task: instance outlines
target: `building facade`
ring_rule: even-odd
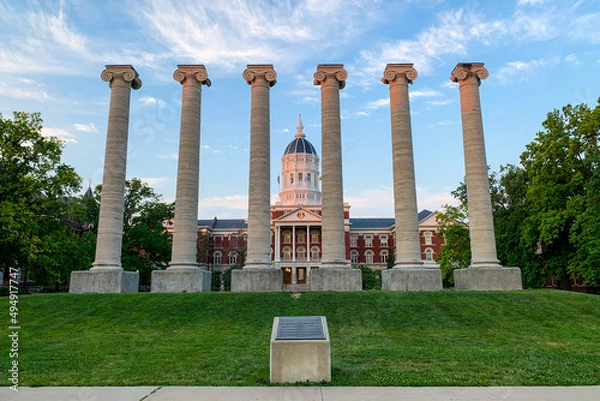
[[[278,202],[271,206],[271,258],[275,268],[282,269],[286,286],[308,286],[311,270],[320,268],[321,257],[321,228],[322,224],[320,179],[319,170],[319,157],[313,145],[306,139],[300,118],[295,136],[286,148],[281,159],[282,163],[281,175],[277,179],[281,187]],[[351,218],[350,213],[351,205],[344,203],[346,255],[352,266],[366,265],[374,269],[387,269],[389,259],[393,258],[395,245],[394,218]],[[211,270],[224,270],[244,263],[245,233],[247,229],[247,219],[222,219],[216,218],[197,221],[203,239],[200,244],[201,262],[206,263]],[[421,258],[427,264],[435,264],[435,259],[444,240],[437,235],[438,226],[435,218],[438,212],[424,210],[418,213],[421,251]]]

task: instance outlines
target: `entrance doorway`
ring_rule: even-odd
[[[291,284],[292,280],[292,269],[289,267],[284,267],[286,268],[282,268],[283,274],[283,283],[286,284]]]
[[[305,284],[306,282],[306,268],[304,267],[299,267],[296,269],[297,273],[297,283],[300,284]]]

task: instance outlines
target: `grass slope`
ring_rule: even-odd
[[[234,293],[182,294],[111,294],[89,295],[61,294],[21,296],[19,305],[21,326],[19,359],[20,385],[34,386],[171,385],[267,385],[269,381],[269,341],[273,316],[322,315],[327,316],[331,339],[332,385],[371,386],[463,386],[600,385],[600,297],[569,292],[538,290],[515,292],[462,292],[410,293],[377,291],[353,293],[307,293],[297,300],[284,293],[258,294]],[[0,346],[4,356],[9,348],[8,336],[2,336]],[[0,369],[6,373],[9,361],[3,357],[0,361]],[[1,302],[8,311],[8,298],[2,298]]]

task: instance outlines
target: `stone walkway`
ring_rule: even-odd
[[[600,386],[586,386],[584,387],[421,387],[417,388],[405,387],[61,387],[21,388],[15,392],[6,387],[0,388],[0,401],[160,401],[393,401],[489,401],[503,400],[534,401],[563,401],[567,400],[586,401],[600,401]]]

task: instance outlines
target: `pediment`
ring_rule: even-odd
[[[323,218],[319,215],[309,210],[302,207],[299,207],[274,220],[274,223],[278,224],[279,223],[321,223]]]

